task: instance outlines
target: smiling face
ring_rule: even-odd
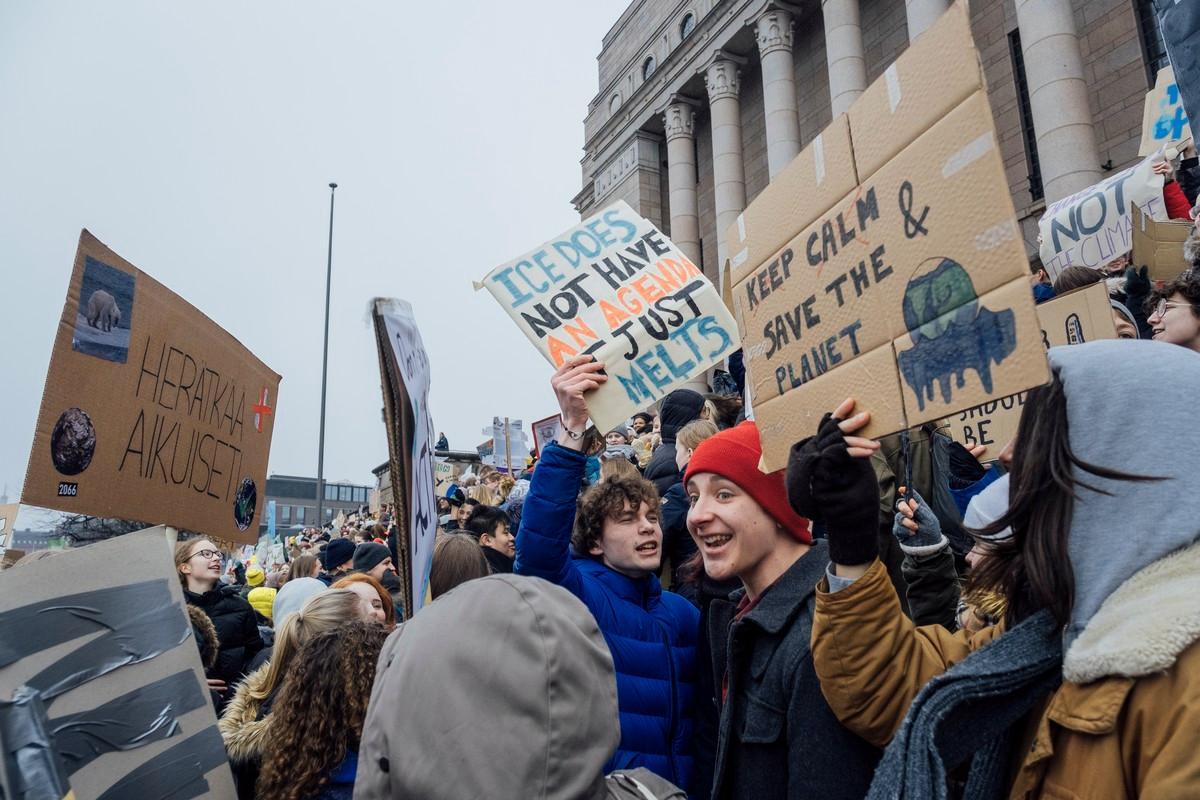
[[[222,572],[222,557],[221,553],[214,543],[209,540],[203,539],[192,543],[188,559],[179,567],[179,571],[188,578],[198,584],[214,584],[220,579]]]
[[[657,571],[661,567],[662,549],[662,533],[659,521],[659,508],[644,501],[635,509],[627,500],[621,511],[606,518],[603,524],[600,537],[589,551],[591,555],[600,557],[606,566],[631,578],[639,578]]]
[[[381,598],[372,586],[364,582],[353,582],[344,587],[360,597],[359,612],[360,616],[365,619],[372,619],[382,623],[386,622],[386,615]]]
[[[376,579],[382,581],[384,574],[388,572],[394,572],[396,571],[390,556],[385,558],[378,564],[370,570],[367,574]]]
[[[706,573],[716,580],[740,578],[753,598],[761,593],[808,548],[786,533],[752,496],[732,481],[713,473],[698,473],[689,478],[686,489],[691,504],[687,518],[687,527],[701,554]]]
[[[605,443],[610,446],[615,446],[627,444],[626,437],[616,431],[611,431],[605,435]]]
[[[498,522],[491,533],[483,534],[480,538],[481,546],[488,547],[502,553],[510,558],[515,556],[515,535],[506,522]]]
[[[1197,311],[1182,293],[1176,292],[1165,299],[1165,303],[1160,303],[1148,319],[1148,323],[1153,330],[1153,340],[1179,345],[1200,352],[1200,318]]]

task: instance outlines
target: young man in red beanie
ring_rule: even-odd
[[[714,680],[721,709],[712,798],[823,798],[862,798],[868,789],[880,752],[840,724],[822,694],[810,651],[815,588],[830,561],[825,541],[813,542],[808,521],[795,513],[789,502],[782,470],[764,475],[758,467],[762,451],[755,423],[749,420],[702,442],[693,453],[683,478],[689,499],[688,528],[701,553],[707,575],[717,580],[738,577],[744,586],[725,603],[713,602],[705,635],[713,655]],[[878,502],[864,504],[867,511],[878,514]]]

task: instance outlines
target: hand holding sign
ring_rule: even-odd
[[[582,434],[589,418],[589,410],[585,394],[597,389],[608,380],[603,364],[597,361],[591,356],[578,356],[563,363],[555,373],[551,380],[560,408],[563,425],[557,441],[562,445],[574,449],[580,449],[582,445]]]

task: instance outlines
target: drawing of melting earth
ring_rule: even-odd
[[[57,471],[64,475],[76,475],[87,469],[93,457],[96,443],[96,435],[94,426],[88,414],[80,408],[72,407],[62,413],[53,428],[50,439],[50,445],[52,460]]]
[[[242,480],[236,494],[233,508],[235,523],[239,530],[245,530],[250,525],[256,509],[257,495],[256,486],[252,478],[247,477]]]
[[[931,258],[922,263],[916,272],[921,273],[928,264],[933,268],[910,279],[903,295],[903,318],[915,346],[898,354],[899,371],[917,397],[919,411],[924,409],[925,403],[934,401],[934,382],[938,385],[943,402],[949,403],[952,397],[951,376],[960,390],[965,386],[965,373],[969,368],[976,371],[986,392],[992,392],[991,364],[999,364],[1016,349],[1015,315],[1011,308],[995,312],[981,307],[972,280],[962,265],[950,258]]]

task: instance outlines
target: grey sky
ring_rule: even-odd
[[[4,389],[0,396],[0,482],[14,499],[20,492],[49,356],[81,227],[212,317],[283,376],[270,462],[271,472],[315,475],[329,180],[338,181],[325,477],[368,482],[371,468],[386,459],[377,358],[365,311],[371,295],[399,296],[412,302],[432,359],[435,426],[457,447],[474,447],[493,414],[535,419],[556,409],[548,384],[550,369],[487,292],[474,293],[470,281],[578,221],[568,201],[579,190],[583,116],[596,90],[599,42],[629,0],[576,3],[523,0],[519,3],[285,2],[185,4],[157,2],[52,2],[8,0],[0,4],[0,232],[5,309],[1,319]]]

